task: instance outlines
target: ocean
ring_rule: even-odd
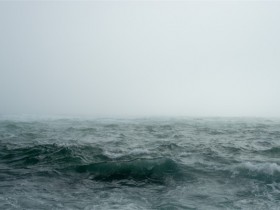
[[[280,119],[250,118],[158,118],[124,119],[42,118],[23,119],[19,118],[7,119],[1,118],[0,123],[0,209],[94,209],[101,210],[118,209],[122,210],[145,209],[173,210],[178,209],[199,209],[203,210],[220,209],[280,209]]]

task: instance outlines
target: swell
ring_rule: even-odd
[[[217,177],[223,178],[228,177],[243,178],[268,182],[280,182],[280,166],[276,163],[254,163],[248,162],[238,163],[232,159],[227,159],[209,151],[205,150],[201,155],[209,161],[202,164],[198,162],[187,165],[174,160],[171,156],[148,158],[143,153],[126,155],[116,158],[109,155],[99,145],[66,145],[48,144],[36,145],[29,147],[10,148],[14,145],[0,144],[0,165],[2,169],[2,175],[7,174],[19,177],[24,174],[30,175],[31,174],[47,176],[51,174],[57,176],[61,175],[80,176],[99,181],[104,181],[109,182],[119,180],[130,180],[139,181],[147,183],[165,183],[169,180],[177,181],[181,180],[188,181],[195,181],[195,179],[207,176],[211,179]],[[174,150],[178,152],[176,144],[168,145],[164,144],[158,149],[163,150]],[[273,148],[262,152],[265,153],[279,154],[279,148]],[[211,167],[214,161],[217,167]]]
[[[137,182],[165,184],[171,180],[176,181],[194,181],[201,178],[215,179],[217,178],[225,180],[229,177],[233,178],[237,180],[243,179],[256,180],[266,183],[280,182],[280,166],[277,160],[262,162],[251,161],[251,162],[236,161],[233,157],[244,153],[242,148],[223,146],[214,150],[199,145],[199,148],[189,148],[178,146],[178,144],[161,142],[155,149],[155,151],[146,150],[135,153],[124,152],[121,157],[115,158],[107,152],[98,144],[69,145],[47,144],[43,144],[26,147],[21,147],[10,144],[5,144],[0,142],[0,154],[1,178],[11,175],[15,177],[35,175],[46,176],[61,176],[82,177],[98,181],[109,182],[122,180],[127,181],[131,180]],[[280,157],[280,148],[276,146],[266,150],[256,152],[266,156]],[[188,161],[184,164],[175,156],[186,151],[188,148],[189,158],[196,157],[196,162]],[[146,153],[158,154],[158,157],[149,157]],[[225,156],[222,154],[231,154],[235,156]],[[200,160],[203,164],[199,164]],[[247,150],[244,152],[251,152]]]
[[[109,182],[119,180],[132,180],[137,182],[154,183],[164,184],[171,180],[177,181],[183,179],[183,177],[188,175],[183,173],[183,166],[170,158],[165,158],[161,157],[157,158],[132,158],[128,159],[125,155],[125,159],[113,159],[103,153],[105,153],[100,147],[91,145],[69,146],[53,144],[47,144],[43,145],[38,145],[30,147],[16,148],[11,149],[7,146],[0,145],[0,167],[5,168],[4,172],[11,175],[20,177],[24,175],[30,176],[31,175],[48,176],[52,175],[57,176],[67,176],[82,177],[98,181],[102,181]],[[191,178],[190,174],[187,178]]]

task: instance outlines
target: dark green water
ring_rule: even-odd
[[[275,119],[207,118],[197,119],[137,119],[131,120],[101,119],[97,120],[65,119],[4,119],[0,119],[0,209],[163,209],[280,209],[280,121]]]

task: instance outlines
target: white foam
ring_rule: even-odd
[[[150,153],[148,149],[136,148],[134,149],[133,149],[130,151],[129,152],[130,155],[134,155],[149,154]]]
[[[240,165],[240,168],[248,169],[250,171],[255,172],[259,172],[264,173],[269,175],[273,175],[278,172],[279,174],[280,172],[280,166],[276,163],[257,163],[245,162]]]
[[[129,148],[127,149],[116,149],[106,150],[105,149],[104,154],[107,156],[114,159],[114,158],[118,158],[129,155],[143,155],[152,153],[147,149],[141,148]]]
[[[104,155],[105,155],[110,158],[114,159],[122,157],[124,155],[123,152],[124,151],[113,151],[106,150],[104,151]]]

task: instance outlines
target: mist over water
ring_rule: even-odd
[[[0,25],[1,29],[0,40],[0,114],[79,115],[99,117],[194,116],[223,116],[280,117],[279,81],[280,29],[279,23],[280,15],[280,1],[274,1],[197,1],[78,1],[0,1]]]
[[[278,209],[280,204],[279,194],[280,186],[280,164],[279,160],[280,150],[280,121],[273,119],[210,118],[160,118],[155,119],[108,119],[84,120],[80,119],[0,120],[0,209],[7,209]]]

